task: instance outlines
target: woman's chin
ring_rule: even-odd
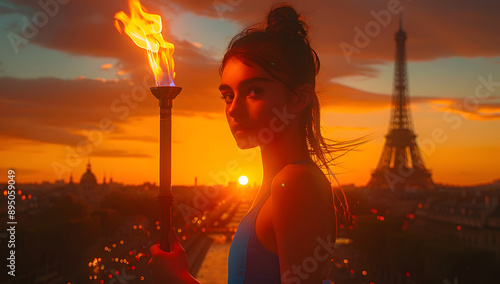
[[[257,143],[256,139],[250,139],[252,138],[246,135],[241,135],[235,134],[234,136],[237,146],[241,149],[249,149],[254,148],[259,146],[259,144]]]
[[[247,149],[251,149],[259,146],[259,145],[243,144],[237,143],[238,147],[243,150]]]

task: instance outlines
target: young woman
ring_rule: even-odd
[[[310,46],[306,26],[292,6],[282,4],[272,9],[268,15],[266,27],[251,27],[236,36],[230,43],[221,65],[221,96],[226,105],[226,115],[232,134],[241,150],[260,146],[263,168],[263,178],[262,185],[249,211],[241,221],[231,244],[228,263],[228,284],[321,283],[327,276],[336,235],[336,208],[331,184],[320,167],[329,171],[333,151],[345,149],[349,143],[328,144],[321,134],[319,104],[315,91],[316,79],[320,64],[318,56]],[[151,247],[152,257],[149,263],[156,283],[199,283],[189,274],[187,258],[175,235],[171,229],[172,253],[162,252],[157,244]],[[336,202],[343,212],[347,212],[346,202]]]

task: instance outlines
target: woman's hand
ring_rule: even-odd
[[[176,236],[173,228],[171,228],[169,232],[169,237],[171,252],[165,252],[161,250],[159,244],[156,244],[150,247],[151,254],[151,258],[148,263],[148,264],[151,269],[151,276],[153,279],[154,283],[161,284],[170,283],[175,284],[198,283],[189,273],[189,263],[184,249],[180,244]]]

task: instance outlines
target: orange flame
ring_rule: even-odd
[[[172,55],[174,51],[174,45],[164,40],[161,33],[162,29],[162,24],[160,15],[146,13],[144,8],[141,4],[139,0],[129,0],[129,6],[131,13],[130,17],[122,11],[115,14],[115,26],[121,34],[122,30],[118,21],[121,21],[124,25],[124,31],[134,42],[138,46],[147,50],[149,62],[155,77],[156,86],[175,86],[173,80],[175,76],[174,67],[174,63]]]

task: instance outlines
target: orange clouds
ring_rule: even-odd
[[[124,122],[123,111],[116,111],[117,108],[128,105],[130,109],[130,116],[153,115],[155,103],[153,98],[133,101],[130,97],[133,86],[128,81],[110,82],[103,82],[81,78],[74,80],[66,80],[46,78],[42,79],[26,79],[0,78],[0,82],[3,90],[0,96],[0,104],[5,105],[5,110],[0,113],[0,123],[1,135],[5,137],[20,138],[42,142],[60,144],[74,144],[86,137],[77,132],[81,129],[95,128],[103,118],[108,118],[114,121],[115,128],[120,131],[120,125]]]
[[[481,105],[464,104],[464,101],[456,100],[451,100],[444,104],[441,102],[436,106],[433,107],[441,112],[458,114],[467,119],[472,120],[480,121],[491,120],[496,120],[500,119],[500,103],[483,104]]]
[[[107,64],[103,64],[101,67],[102,70],[107,70],[111,68],[112,68],[112,64],[108,63]]]

